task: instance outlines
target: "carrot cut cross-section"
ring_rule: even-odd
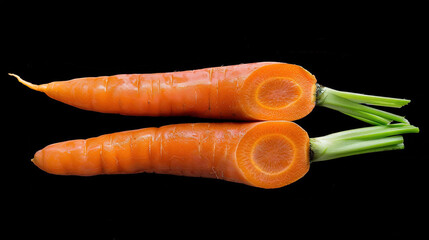
[[[248,130],[241,140],[238,145],[236,154],[238,166],[242,171],[246,179],[253,185],[264,188],[276,188],[284,186],[296,181],[305,175],[309,169],[309,139],[308,135],[303,129],[293,122],[277,121],[272,122],[263,122],[255,125],[252,129]]]

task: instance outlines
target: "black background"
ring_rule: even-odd
[[[427,37],[418,6],[375,9],[365,7],[358,9],[353,6],[332,6],[333,14],[320,9],[309,12],[306,7],[295,8],[267,5],[262,8],[257,4],[255,10],[218,6],[189,6],[187,11],[171,6],[171,10],[149,6],[102,10],[98,8],[69,13],[65,11],[68,7],[54,7],[54,11],[33,11],[32,6],[26,6],[25,10],[14,8],[3,23],[3,65],[6,69],[1,73],[4,128],[2,175],[2,188],[4,228],[18,235],[28,234],[59,237],[118,239],[155,236],[194,237],[237,237],[258,236],[287,238],[291,236],[406,236],[422,231],[427,214],[425,149],[427,78]],[[11,71],[36,84],[88,76],[110,75],[124,73],[146,73],[177,71],[260,61],[278,61],[301,65],[315,75],[321,84],[340,90],[412,99],[412,103],[401,109],[388,110],[407,117],[411,123],[420,127],[422,133],[405,136],[405,150],[377,153],[312,164],[309,173],[298,182],[280,189],[266,190],[218,180],[147,174],[83,177],[50,175],[38,169],[30,161],[36,151],[52,143],[71,139],[86,138],[118,131],[186,122],[214,122],[219,120],[178,117],[135,117],[95,113],[73,108],[23,86],[6,74]],[[331,110],[316,107],[311,114],[297,122],[313,137],[368,125]]]

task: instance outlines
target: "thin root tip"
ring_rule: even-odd
[[[19,78],[19,76],[15,74],[11,73],[9,73],[7,74],[16,78]]]
[[[33,84],[24,80],[20,77],[18,75],[11,73],[7,73],[11,76],[15,77],[19,82],[28,87],[34,90],[38,91],[42,91],[41,86]]]
[[[8,75],[12,76],[18,79],[19,79],[21,78],[17,75],[12,73],[8,73]]]

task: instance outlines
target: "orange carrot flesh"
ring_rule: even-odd
[[[293,122],[279,121],[246,123],[209,123],[181,124],[114,133],[84,140],[71,140],[50,145],[37,152],[32,161],[41,169],[49,173],[63,175],[78,175],[87,176],[103,174],[125,174],[145,172],[150,172],[197,177],[217,178],[263,188],[278,188],[289,184],[303,177],[309,169],[309,137],[303,129]]]
[[[245,120],[294,120],[304,117],[315,107],[316,78],[301,67],[291,64],[272,62],[260,62],[255,63],[201,69],[197,70],[165,73],[141,74],[128,74],[109,76],[81,78],[38,85],[31,84],[14,75],[22,83],[32,89],[46,93],[51,98],[82,109],[106,113],[116,113],[126,115],[153,116],[191,116],[209,118],[219,118]]]

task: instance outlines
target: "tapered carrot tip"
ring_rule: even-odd
[[[43,152],[44,151],[40,150],[36,152],[34,156],[31,160],[31,162],[37,166],[38,168],[42,169],[44,166],[43,156]]]
[[[22,79],[22,78],[15,74],[11,73],[9,73],[9,75],[15,77],[19,82],[28,87],[31,89],[38,91],[39,91],[43,92],[46,87],[46,84],[38,85],[33,84]]]

